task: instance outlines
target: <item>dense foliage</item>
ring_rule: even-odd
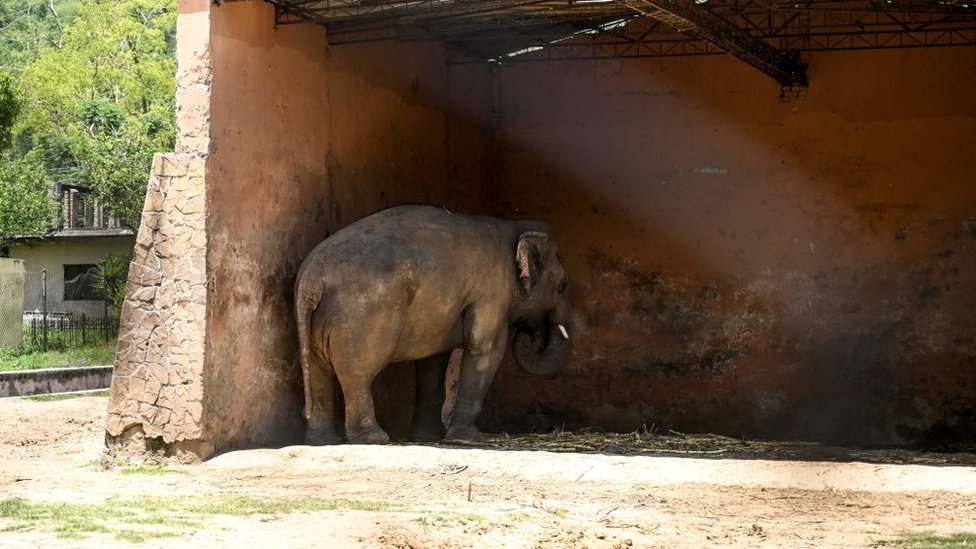
[[[0,0],[0,68],[5,71],[19,71],[35,59],[39,51],[45,47],[62,47],[61,36],[65,24],[71,21],[77,13],[79,2],[59,0]]]
[[[49,0],[0,0],[0,147],[0,211],[0,238],[33,232],[50,219],[50,211],[37,203],[51,200],[48,190],[54,182],[89,187],[107,209],[133,228],[137,226],[152,157],[152,153],[174,149],[175,0],[83,0],[76,2]]]
[[[57,210],[55,202],[51,198],[48,190],[49,184],[42,166],[30,156],[12,160],[0,159],[0,238],[21,235],[37,234],[49,227],[56,221]]]

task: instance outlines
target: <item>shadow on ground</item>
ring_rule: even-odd
[[[712,459],[753,459],[787,461],[858,462],[888,464],[908,464],[938,466],[976,466],[976,446],[928,448],[850,448],[830,446],[812,442],[766,441],[741,439],[709,434],[687,434],[675,432],[664,434],[634,432],[624,434],[589,431],[540,434],[489,434],[484,444],[461,441],[443,441],[434,445],[443,448],[459,447],[498,450],[525,451],[546,451],[560,453],[584,453],[627,456],[658,456]]]

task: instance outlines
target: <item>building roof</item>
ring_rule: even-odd
[[[93,238],[120,237],[131,237],[135,235],[134,230],[127,228],[104,228],[100,229],[56,229],[50,230],[40,235],[22,236],[11,237],[5,240],[9,243],[20,244],[28,244],[49,241],[82,239]]]
[[[976,7],[971,0],[838,1],[818,0],[806,1],[766,0],[762,2],[735,0],[265,0],[276,7],[276,24],[315,22],[326,26],[330,45],[379,40],[440,40],[448,46],[451,62],[483,62],[504,63],[539,60],[722,54],[726,52],[761,70],[785,86],[806,86],[805,66],[799,61],[798,51],[976,45]]]

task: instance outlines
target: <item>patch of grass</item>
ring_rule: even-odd
[[[175,531],[155,531],[148,533],[143,530],[132,530],[121,529],[113,531],[117,540],[124,541],[135,544],[139,543],[143,543],[152,538],[180,537],[184,533]]]
[[[147,475],[182,474],[186,473],[183,471],[169,468],[162,464],[144,464],[142,465],[126,467],[119,469],[118,473],[125,475]]]
[[[377,511],[397,510],[401,508],[388,502],[374,501],[360,501],[341,499],[328,499],[311,497],[291,498],[263,499],[246,496],[213,496],[193,501],[187,501],[183,509],[193,513],[202,514],[215,514],[237,516],[248,516],[256,514],[286,514],[300,512],[308,512],[342,510]]]
[[[33,351],[20,351],[8,349],[0,349],[0,371],[14,371],[40,369],[58,367],[77,367],[113,365],[116,345],[114,341],[109,343],[81,348],[62,350],[51,350],[47,352]]]
[[[215,515],[241,516],[266,515],[338,510],[359,510],[368,511],[397,510],[396,506],[386,502],[315,498],[310,497],[262,499],[245,496],[224,495],[195,497],[185,496],[163,497],[145,496],[130,498],[113,497],[98,503],[84,504],[57,502],[33,502],[20,498],[0,500],[0,518],[11,520],[13,524],[0,530],[10,532],[38,529],[54,532],[59,537],[69,539],[82,539],[92,534],[110,534],[118,540],[139,543],[155,538],[178,537],[206,526],[207,517]]]
[[[80,504],[60,502],[30,502],[21,498],[13,498],[0,501],[0,517],[13,520],[13,524],[2,531],[19,531],[38,528],[52,531],[61,538],[72,539],[81,539],[89,535],[99,533],[116,534],[116,530],[124,536],[132,529],[112,526],[119,522],[125,524],[138,516],[137,510],[123,505],[117,500],[111,499],[99,504]],[[154,528],[148,528],[138,531],[143,540],[152,537],[159,533],[169,536],[171,532]],[[164,525],[165,521],[161,520],[153,525]],[[128,537],[134,537],[130,531]],[[117,539],[123,539],[117,535]]]
[[[473,513],[441,512],[425,514],[415,520],[426,530],[433,528],[452,527],[484,522],[487,520],[484,516]]]
[[[28,400],[42,402],[58,401],[84,397],[109,397],[109,390],[100,390],[98,391],[94,391],[74,393],[66,393],[28,396],[23,398]]]
[[[523,512],[516,513],[511,513],[507,515],[506,520],[509,524],[524,522],[531,520],[533,518],[530,514]]]
[[[958,533],[947,536],[943,536],[927,533],[903,533],[898,538],[891,540],[885,540],[877,542],[874,546],[883,547],[896,547],[908,549],[946,549],[969,548],[976,548],[976,533]]]

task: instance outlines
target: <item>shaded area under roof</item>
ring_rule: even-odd
[[[381,40],[417,41],[438,39],[448,47],[450,63],[492,62],[499,63],[545,60],[731,54],[775,79],[785,88],[806,89],[806,71],[797,54],[804,51],[976,45],[976,5],[967,0],[840,1],[818,0],[802,2],[778,0],[755,2],[740,0],[264,0],[276,6],[276,25],[312,22],[325,26],[332,45]]]
[[[796,49],[836,49],[937,45],[973,43],[971,34],[956,37],[954,33],[976,28],[976,6],[967,1],[782,1],[749,2],[737,0],[474,0],[267,0],[276,7],[278,24],[313,21],[326,26],[331,44],[390,39],[409,40],[441,40],[462,50],[458,58],[472,60],[502,60],[525,48],[555,46],[565,41],[617,43],[678,43],[701,37],[701,21],[689,20],[686,14],[710,14],[735,25],[744,33]],[[660,50],[659,55],[712,53],[706,49],[675,48],[672,52]],[[904,34],[909,40],[875,40],[880,35]],[[860,43],[844,38],[862,36]]]

